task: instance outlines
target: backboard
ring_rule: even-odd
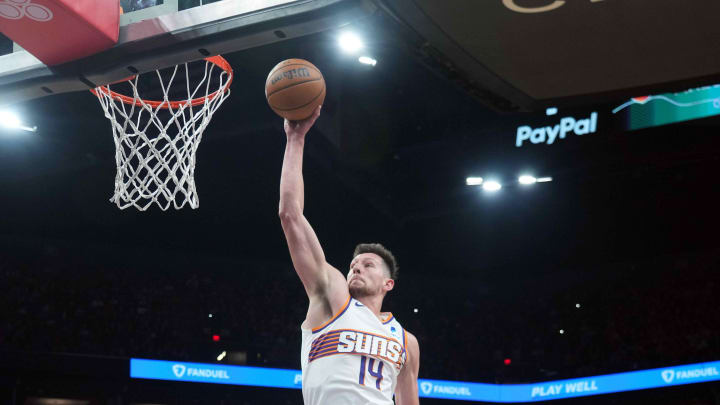
[[[148,72],[211,56],[250,48],[341,27],[374,13],[375,9],[371,2],[363,0],[123,0],[121,4],[128,10],[120,17],[120,30],[118,43],[112,48],[83,59],[52,67],[48,67],[28,52],[15,46],[12,53],[0,56],[0,105],[13,103],[54,94],[84,90],[121,80],[135,74]]]

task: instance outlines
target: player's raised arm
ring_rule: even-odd
[[[324,296],[330,293],[327,289],[331,283],[341,288],[345,285],[345,293],[337,292],[338,297],[328,297],[332,308],[335,301],[346,299],[348,294],[344,278],[338,271],[327,264],[323,250],[315,233],[303,213],[304,207],[304,186],[302,173],[303,153],[305,136],[321,113],[319,106],[310,118],[300,121],[291,121],[285,120],[285,129],[287,140],[281,175],[280,190],[279,214],[294,267],[303,284],[308,295],[312,299],[320,295]]]

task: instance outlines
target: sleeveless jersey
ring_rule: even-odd
[[[391,313],[384,314],[383,322],[368,308],[358,301],[350,297],[342,309],[323,325],[311,330],[302,328],[302,347],[301,354],[302,376],[302,390],[305,405],[327,405],[331,404],[356,405],[392,405],[398,374],[407,360],[405,331]]]

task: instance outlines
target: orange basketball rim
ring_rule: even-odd
[[[97,91],[102,92],[114,99],[130,105],[141,106],[146,105],[153,108],[168,109],[177,109],[188,105],[193,106],[197,106],[213,99],[222,93],[226,92],[231,84],[233,79],[233,71],[229,63],[221,55],[204,58],[204,60],[217,66],[225,71],[228,75],[228,79],[224,86],[216,91],[201,97],[194,98],[190,100],[176,101],[164,101],[146,100],[125,95],[119,93],[109,89],[108,85],[100,86],[95,89],[89,89],[93,94],[97,96]],[[138,75],[134,75],[126,79],[120,80],[119,82],[134,80]]]

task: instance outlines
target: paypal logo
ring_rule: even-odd
[[[558,124],[551,126],[545,126],[537,128],[533,128],[529,126],[521,126],[517,128],[516,135],[516,147],[521,147],[525,141],[529,141],[534,144],[544,143],[550,145],[554,143],[557,139],[564,139],[568,133],[573,133],[577,135],[583,135],[597,132],[598,112],[592,112],[589,118],[583,119],[578,119],[571,117],[562,118]]]

